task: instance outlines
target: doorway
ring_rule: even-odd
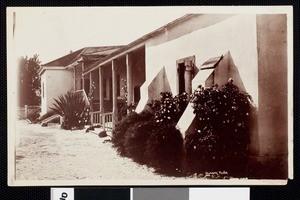
[[[192,92],[192,79],[194,78],[195,72],[195,56],[191,56],[189,57],[183,58],[176,61],[177,71],[177,90],[178,94],[181,94],[185,92],[190,95]]]

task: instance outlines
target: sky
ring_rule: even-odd
[[[8,49],[12,50],[14,58],[18,58],[22,56],[27,56],[31,57],[35,54],[38,54],[42,64],[51,61],[67,54],[71,51],[75,51],[82,48],[86,47],[114,45],[125,45],[154,30],[188,13],[231,13],[244,13],[242,14],[252,13],[284,12],[283,7],[258,7],[228,6],[224,7],[220,6],[210,7],[191,6],[171,7],[163,7],[158,7],[11,7],[7,8],[7,17]],[[13,12],[16,12],[16,24],[14,37],[9,37],[12,35],[13,19]]]
[[[27,56],[31,57],[37,53],[42,63],[46,63],[67,54],[71,51],[75,51],[84,47],[94,46],[117,45],[125,45],[154,30],[188,13],[185,9],[167,9],[163,7],[155,8],[124,8],[116,7],[112,8],[96,7],[80,7],[51,8],[14,8],[9,11],[16,13],[16,18],[15,35],[13,45],[16,57]],[[8,19],[8,26],[13,21]]]

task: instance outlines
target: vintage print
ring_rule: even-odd
[[[9,163],[8,184],[13,186],[24,185],[154,185],[286,184],[287,179],[293,177],[292,148],[293,105],[292,98],[292,7],[134,7],[116,7],[22,8],[7,8],[8,70],[8,127],[8,149]]]

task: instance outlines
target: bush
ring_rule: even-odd
[[[115,147],[116,148],[118,153],[122,156],[125,156],[125,148],[124,144],[125,134],[127,130],[128,129],[135,123],[140,119],[140,114],[138,114],[134,112],[132,112],[120,121],[117,124],[116,122],[115,128],[112,133],[112,139],[113,147]]]
[[[130,157],[135,161],[142,164],[146,164],[155,168],[157,172],[173,175],[178,175],[181,173],[181,169],[183,154],[183,139],[180,131],[175,128],[175,126],[187,105],[187,93],[173,97],[171,93],[167,92],[163,92],[160,100],[152,100],[148,105],[152,110],[152,112],[143,111],[141,114],[132,113],[116,124],[115,130],[113,132],[112,142],[120,155]]]
[[[173,175],[181,175],[182,169],[182,162],[184,149],[183,148],[183,140],[182,135],[179,130],[175,129],[175,124],[165,124],[160,126],[156,126],[149,138],[147,144],[145,153],[145,157],[150,166],[155,167],[156,171],[164,174]]]
[[[133,112],[135,112],[135,109],[137,105],[138,104],[132,103],[129,105],[127,105],[127,100],[125,101],[126,100],[121,100],[120,104],[119,102],[118,105],[118,120],[121,120],[129,114]]]
[[[148,105],[155,113],[155,118],[156,122],[161,124],[166,123],[177,123],[184,111],[188,103],[187,98],[187,93],[184,93],[180,95],[173,97],[171,92],[161,92],[160,95],[160,101],[156,100],[152,100]]]
[[[196,89],[192,96],[191,101],[193,104],[194,112],[199,122],[197,129],[193,133],[187,134],[186,139],[186,146],[185,146],[187,154],[187,164],[194,171],[203,171],[211,169],[216,170],[228,170],[232,175],[243,176],[244,174],[243,169],[246,169],[248,154],[248,145],[250,142],[250,133],[253,126],[251,118],[255,114],[256,110],[252,105],[250,95],[243,93],[238,90],[237,86],[233,84],[233,81],[230,81],[222,87],[222,90],[218,90],[216,85],[211,88],[204,88],[200,86]],[[234,166],[240,166],[237,168]]]
[[[215,171],[219,171],[218,166],[219,168],[218,162],[223,159],[219,156],[220,151],[219,141],[219,137],[215,134],[213,134],[211,128],[202,133],[196,132],[191,133],[186,135],[185,142],[186,158],[185,162],[186,166],[186,171],[190,173],[201,173]]]
[[[81,119],[81,123],[84,125],[90,125],[91,121],[90,107],[86,106],[82,114]]]
[[[58,99],[54,99],[55,103],[53,104],[54,108],[50,108],[55,112],[53,113],[63,116],[64,120],[61,126],[64,129],[69,130],[76,129],[80,129],[84,128],[85,120],[84,121],[85,106],[85,102],[81,94],[77,93],[68,92],[67,94],[58,96]]]
[[[128,128],[125,134],[124,143],[125,148],[126,156],[131,158],[135,161],[141,164],[146,164],[144,153],[146,148],[146,145],[147,141],[153,130],[156,125],[153,114],[148,112],[142,112],[139,116],[138,120]]]
[[[161,106],[161,101],[159,100],[151,100],[147,105],[148,107],[149,105],[149,107],[153,113],[158,112],[160,110]]]

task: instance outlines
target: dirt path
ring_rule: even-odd
[[[86,179],[90,180],[113,179],[166,179],[166,177],[153,173],[153,170],[144,165],[139,165],[127,158],[120,157],[116,152],[111,143],[102,143],[106,138],[100,138],[96,135],[91,133],[87,133],[83,130],[69,131],[61,130],[58,125],[46,127],[42,127],[38,124],[29,124],[25,121],[19,121],[20,135],[20,143],[16,149],[16,180],[67,180]]]

